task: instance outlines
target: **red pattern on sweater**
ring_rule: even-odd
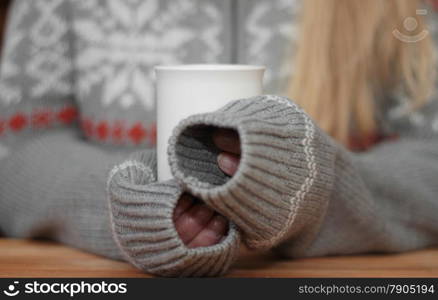
[[[97,124],[96,129],[96,134],[98,139],[104,141],[107,139],[109,133],[109,129],[106,121],[101,121],[101,122]]]
[[[152,145],[156,145],[157,134],[156,123],[152,123],[146,126],[139,121],[128,127],[127,127],[123,121],[116,121],[112,123],[105,120],[95,122],[90,118],[82,118],[80,125],[86,137],[104,142],[121,145],[131,143],[135,145],[139,145],[145,143]],[[78,110],[73,106],[67,106],[57,111],[53,111],[49,109],[40,109],[35,111],[30,115],[20,112],[13,115],[8,119],[4,120],[0,120],[0,135],[3,135],[8,129],[13,132],[17,133],[29,127],[36,129],[43,129],[52,127],[58,123],[66,125],[73,123],[78,118]],[[377,134],[370,134],[364,137],[352,137],[349,142],[348,148],[353,151],[364,151],[383,141],[398,138],[395,136],[384,136]]]
[[[137,122],[129,126],[125,126],[123,121],[119,121],[110,122],[106,120],[95,122],[89,118],[82,118],[81,123],[81,127],[86,137],[90,138],[90,139],[111,144],[129,144],[140,145],[146,143],[152,145],[156,145],[156,124],[152,123],[147,126],[141,122]]]
[[[74,122],[77,118],[78,116],[78,112],[76,108],[74,107],[66,107],[59,111],[59,112],[57,115],[58,120],[63,123],[66,124],[70,124]]]
[[[17,113],[11,117],[8,123],[11,130],[15,132],[18,132],[24,129],[28,124],[28,116],[22,113]]]
[[[138,145],[139,144],[146,138],[147,134],[147,132],[140,122],[138,122],[128,131],[128,135],[129,137],[133,143]]]
[[[58,111],[48,108],[41,109],[37,109],[30,113],[20,112],[15,113],[8,118],[0,121],[0,135],[6,133],[6,131],[13,133],[18,133],[24,130],[29,129],[44,129],[48,128],[53,127],[58,124],[68,125],[74,122],[77,118],[78,113],[76,108],[73,106],[67,106],[62,108]]]

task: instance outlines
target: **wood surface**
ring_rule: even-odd
[[[256,253],[243,250],[241,256],[228,276],[233,277],[438,277],[438,249],[428,249],[400,254],[382,255],[368,255],[298,259],[280,259],[268,253]],[[0,239],[0,277],[151,277],[124,262],[114,261],[68,247],[51,242],[9,239]]]

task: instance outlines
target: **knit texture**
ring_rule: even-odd
[[[308,245],[301,245],[299,239],[290,239],[279,246],[277,252],[288,257],[298,257],[332,255],[344,255],[375,252],[402,252],[438,245],[438,203],[437,199],[438,191],[437,177],[438,167],[436,160],[438,156],[438,137],[429,138],[403,138],[396,142],[384,143],[365,153],[351,153],[339,146],[336,156],[334,185],[326,209],[317,208],[314,212],[323,220],[319,228],[319,232]],[[315,226],[309,223],[309,227]]]
[[[126,159],[127,153],[103,151],[81,139],[79,131],[71,129],[59,129],[41,136],[36,136],[23,141],[16,150],[5,159],[0,160],[0,228],[7,236],[19,238],[43,237],[53,239],[60,242],[98,254],[120,259],[121,256],[112,236],[106,196],[106,179],[108,173],[114,165]]]
[[[234,221],[245,233],[245,241],[251,248],[271,247],[288,237],[290,228],[299,233],[307,223],[319,222],[317,218],[312,212],[315,207],[324,206],[333,184],[333,150],[313,123],[296,105],[286,99],[273,96],[263,96],[233,102],[214,113],[193,116],[181,122],[175,130],[171,139],[169,151],[171,167],[175,177],[182,181],[193,194],[199,196],[218,211]],[[211,150],[211,127],[222,127],[236,130],[240,136],[242,154],[239,169],[231,179],[219,169],[217,163],[217,150]]]
[[[180,238],[175,228],[172,216],[178,200],[183,192],[181,186],[174,180],[163,182],[154,182],[155,176],[151,168],[137,161],[127,161],[117,166],[110,172],[108,185],[110,202],[110,209],[114,234],[120,248],[127,260],[137,267],[149,273],[165,276],[217,276],[225,273],[235,259],[239,249],[239,235],[234,224],[230,224],[228,234],[217,244],[207,247],[187,248]]]
[[[6,141],[10,145],[22,136],[26,138],[31,135],[52,128],[64,127],[73,123],[77,117],[77,111],[73,101],[72,37],[69,16],[69,7],[66,0],[36,0],[32,1],[22,0],[11,1],[11,7],[9,12],[1,58],[0,73],[0,141]]]
[[[45,237],[101,255],[117,259],[125,259],[143,271],[162,276],[217,276],[227,271],[234,260],[239,249],[239,235],[235,226],[231,224],[227,235],[221,242],[211,247],[187,248],[180,239],[172,221],[173,210],[182,192],[181,186],[172,181],[160,183],[155,182],[155,152],[150,150],[131,154],[124,152],[107,152],[82,140],[78,131],[63,129],[26,141],[9,159],[0,161],[0,177],[2,181],[0,188],[0,228],[7,236],[21,238]]]
[[[276,93],[282,93],[279,87],[289,75],[281,53],[289,44],[290,22],[295,14],[296,1],[272,0],[209,0],[185,1],[163,0],[132,1],[128,0],[100,1],[72,0],[14,0],[9,15],[0,71],[0,231],[7,236],[24,238],[45,237],[101,255],[127,259],[142,269],[169,276],[211,275],[224,273],[233,259],[237,242],[233,224],[227,237],[216,247],[193,251],[182,246],[169,220],[178,193],[192,190],[213,208],[229,218],[243,233],[245,241],[253,248],[274,248],[277,252],[289,257],[404,251],[438,244],[437,158],[438,154],[438,107],[437,100],[410,114],[403,114],[407,103],[405,95],[395,95],[394,105],[382,100],[382,115],[390,133],[400,135],[400,140],[385,143],[363,154],[354,154],[328,137],[292,101],[272,96],[237,101],[214,113],[194,116],[180,124],[171,142],[170,159],[179,182],[136,184],[152,179],[148,170],[154,168],[153,150],[128,159],[130,150],[122,150],[122,145],[137,146],[142,150],[154,140],[154,116],[151,107],[152,68],[154,64],[212,62],[240,62],[267,65],[272,71],[266,74],[267,89]],[[218,151],[212,144],[209,134],[216,127],[232,128],[241,135],[243,155],[238,173],[230,178],[222,173],[216,163]],[[167,228],[168,245],[178,245],[172,251],[150,235],[161,224]],[[73,122],[79,117],[86,140],[82,139]],[[126,159],[141,167],[137,170],[121,168]],[[123,201],[138,201],[141,209],[133,211],[131,204],[122,205]],[[155,218],[139,221],[137,215],[156,214]],[[132,229],[145,221],[149,229]],[[438,37],[435,27],[430,26],[431,34]],[[159,257],[164,263],[160,266],[154,264]],[[69,125],[69,130],[53,129]],[[138,21],[145,26],[130,26]],[[112,180],[106,181],[113,168]],[[432,25],[436,24],[436,18],[430,18]],[[80,101],[80,112],[74,99]],[[200,61],[200,51],[205,55]]]
[[[74,66],[77,73],[75,90],[80,108],[84,134],[92,141],[107,145],[154,147],[156,141],[154,67],[163,64],[206,63],[223,63],[230,62],[229,37],[231,31],[229,26],[230,0],[198,0],[186,1],[164,0],[146,0],[138,1],[116,0],[109,1],[69,0],[72,9],[74,42]]]
[[[289,99],[270,95],[234,101],[215,112],[191,116],[183,121],[176,127],[170,140],[169,156],[172,172],[188,191],[201,198],[210,206],[233,221],[242,230],[244,242],[251,248],[275,248],[284,255],[296,257],[381,251],[389,252],[412,249],[438,243],[438,228],[432,223],[438,221],[437,214],[425,212],[424,207],[436,212],[438,207],[435,197],[437,190],[428,177],[438,170],[436,165],[426,166],[426,158],[421,158],[422,145],[412,152],[414,142],[404,144],[405,153],[400,152],[399,157],[410,161],[409,166],[395,172],[399,159],[385,160],[396,152],[393,145],[375,156],[350,153],[322,132],[306,114]],[[240,136],[241,156],[239,168],[232,178],[226,175],[219,169],[217,162],[218,151],[211,141],[212,131],[216,128],[227,128],[235,130]],[[409,200],[399,192],[406,183],[411,187]],[[421,208],[413,213],[409,207],[414,204],[421,199]],[[422,185],[421,194],[412,186]],[[427,223],[428,231],[418,230]],[[394,194],[386,200],[392,189]],[[429,146],[438,144],[435,139]],[[436,155],[438,151],[427,148],[431,151]],[[384,186],[391,181],[391,187]],[[414,171],[415,177],[409,176]],[[395,201],[403,205],[399,207]]]

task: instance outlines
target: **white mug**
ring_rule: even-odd
[[[168,142],[174,127],[183,119],[193,114],[209,112],[216,110],[233,100],[260,95],[263,93],[263,75],[266,67],[261,66],[239,65],[177,65],[175,66],[159,66],[155,68],[156,76],[157,118],[157,158],[158,180],[167,180],[172,178],[167,152]]]

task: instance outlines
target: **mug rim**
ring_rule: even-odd
[[[266,69],[266,67],[261,65],[256,65],[234,64],[182,64],[178,65],[161,65],[155,66],[155,71],[262,71]]]

